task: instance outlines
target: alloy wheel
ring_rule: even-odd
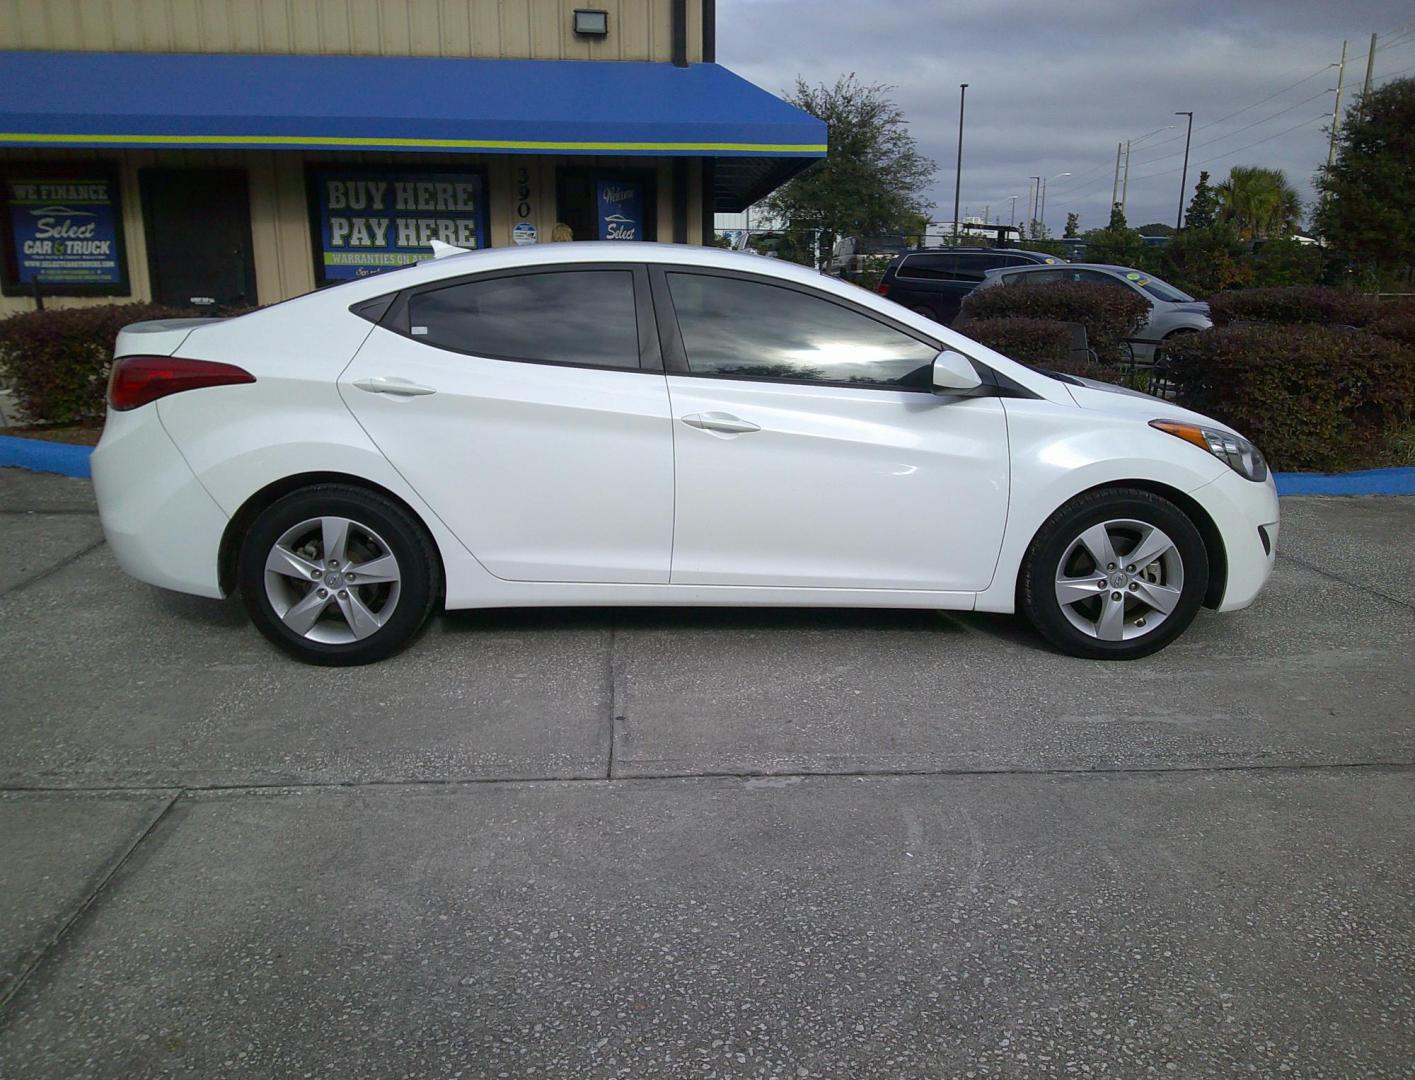
[[[328,644],[345,644],[365,639],[380,630],[394,612],[400,597],[402,572],[389,544],[370,527],[347,517],[325,516],[304,520],[285,531],[269,551],[265,563],[265,594],[274,612],[288,629],[308,640]]]
[[[1163,530],[1146,522],[1130,519],[1115,519],[1089,526],[1067,546],[1055,570],[1055,596],[1067,621],[1083,633],[1100,641],[1118,642],[1143,637],[1164,623],[1179,603],[1184,587],[1184,564],[1175,542]]]

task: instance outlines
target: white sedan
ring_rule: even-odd
[[[309,294],[235,319],[139,323],[120,333],[110,388],[110,412],[92,467],[106,537],[123,569],[144,582],[217,599],[238,588],[258,629],[289,653],[319,664],[357,664],[385,657],[412,639],[435,607],[682,605],[883,607],[1022,612],[1053,645],[1076,656],[1122,660],[1150,654],[1180,635],[1202,606],[1231,611],[1251,604],[1271,572],[1278,529],[1278,497],[1261,454],[1224,425],[1150,397],[1026,367],[871,293],[789,263],[665,243],[563,243],[456,254]]]

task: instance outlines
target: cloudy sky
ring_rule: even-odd
[[[820,83],[854,71],[863,81],[891,84],[922,151],[940,166],[931,194],[934,219],[951,219],[960,82],[968,82],[961,202],[964,208],[1008,221],[1010,196],[1017,195],[1017,220],[1025,219],[1030,175],[1048,176],[1047,221],[1058,236],[1067,211],[1079,212],[1083,229],[1103,225],[1107,219],[1118,140],[1132,139],[1127,215],[1129,223],[1174,222],[1179,198],[1185,120],[1175,110],[1194,110],[1189,189],[1203,167],[1219,180],[1233,164],[1279,167],[1310,203],[1312,173],[1324,161],[1342,40],[1349,39],[1345,105],[1364,79],[1370,33],[1379,33],[1374,79],[1415,72],[1415,7],[1398,0],[993,0],[718,0],[718,61],[757,84],[780,93],[798,76]]]

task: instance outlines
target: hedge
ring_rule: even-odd
[[[1014,360],[1049,370],[1111,382],[1121,382],[1125,374],[1121,367],[1073,358],[1071,347],[1071,329],[1069,324],[1053,320],[1014,317],[971,321],[954,329],[970,338]]]
[[[194,312],[144,303],[44,310],[22,313],[0,320],[0,383],[13,393],[22,412],[33,422],[72,423],[105,414],[106,383],[117,332],[125,325],[144,320],[188,316]]]
[[[1147,318],[1151,307],[1145,299],[1131,290],[1096,284],[1058,282],[1039,285],[1010,285],[977,289],[964,299],[959,313],[965,324],[975,320],[1017,318],[1078,322],[1086,326],[1089,346],[1103,363],[1119,363],[1129,358],[1123,342],[1136,334]]]
[[[1216,325],[1227,325],[1236,322],[1254,322],[1287,325],[1316,324],[1364,327],[1374,322],[1383,314],[1380,302],[1373,296],[1353,291],[1327,287],[1273,287],[1236,290],[1218,293],[1209,299],[1211,315]]]
[[[1408,429],[1415,414],[1415,348],[1368,331],[1311,325],[1227,327],[1182,337],[1167,349],[1180,403],[1228,424],[1254,440],[1276,469],[1337,470],[1385,463],[1386,447]]]

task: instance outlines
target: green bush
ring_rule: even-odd
[[[1332,470],[1390,463],[1392,434],[1409,428],[1415,409],[1415,349],[1368,331],[1309,325],[1226,327],[1177,339],[1168,352],[1180,403],[1224,422],[1253,439],[1276,468]]]
[[[974,320],[955,324],[954,328],[974,340],[1010,358],[1023,363],[1055,369],[1070,359],[1071,347],[1071,331],[1067,324],[1053,320],[1019,317],[1006,317]]]
[[[1304,244],[1289,236],[1268,240],[1253,252],[1254,285],[1261,287],[1290,286],[1315,286],[1322,280],[1326,257],[1322,248],[1314,244]]]
[[[1169,243],[1159,250],[1159,264],[1142,267],[1195,297],[1202,298],[1210,297],[1221,290],[1247,287],[1253,283],[1253,271],[1250,258],[1243,243],[1231,226],[1220,223],[1204,227],[1186,228],[1172,237]]]
[[[1254,322],[1287,325],[1306,324],[1366,326],[1374,322],[1384,313],[1378,300],[1371,295],[1329,287],[1275,287],[1244,289],[1220,293],[1210,298],[1211,316],[1217,326],[1237,322]]]
[[[1390,310],[1383,307],[1377,319],[1368,325],[1368,329],[1372,332],[1411,347],[1415,347],[1415,307],[1405,310]]]
[[[1042,285],[1009,285],[975,290],[965,298],[959,312],[965,321],[1019,317],[1081,323],[1086,327],[1089,346],[1103,363],[1119,363],[1129,357],[1123,341],[1134,336],[1149,314],[1150,306],[1144,298],[1131,290],[1096,284],[1059,282]]]
[[[973,320],[953,327],[960,333],[1014,360],[1045,369],[1118,383],[1124,374],[1120,367],[1074,358],[1072,354],[1070,325],[1056,320],[1016,317]]]
[[[117,333],[123,326],[140,321],[194,314],[153,304],[135,303],[37,311],[16,314],[0,321],[0,383],[13,393],[21,410],[31,422],[71,423],[105,414],[106,383]]]

